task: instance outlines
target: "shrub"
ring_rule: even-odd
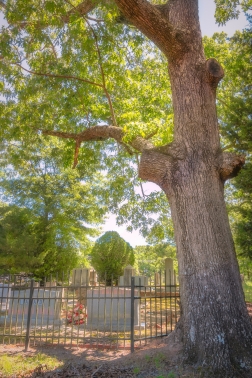
[[[134,265],[134,253],[133,249],[117,232],[113,231],[108,231],[99,238],[96,242],[93,248],[91,255],[91,263],[95,269],[98,273],[100,280],[105,280],[107,284],[111,284],[112,280],[117,281],[118,277],[123,274],[123,269],[128,265]]]

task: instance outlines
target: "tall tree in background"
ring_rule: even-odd
[[[215,55],[224,67],[227,74],[221,83],[218,95],[218,114],[221,126],[222,145],[225,150],[231,152],[239,151],[241,153],[246,155],[246,165],[239,175],[227,186],[227,196],[228,207],[238,255],[241,267],[243,269],[252,262],[251,237],[252,193],[251,179],[252,169],[251,159],[252,147],[251,141],[252,119],[252,88],[251,84],[252,80],[251,55],[251,16],[247,15],[248,21],[248,25],[246,29],[241,32],[237,31],[232,38],[227,38],[226,33],[215,33],[213,38],[204,38],[205,52],[208,57]]]
[[[10,0],[3,4],[9,26],[2,31],[1,53],[2,59],[1,68],[4,79],[3,93],[7,98],[2,107],[2,122],[8,126],[2,132],[2,137],[8,140],[22,137],[19,133],[39,129],[45,134],[73,140],[75,144],[74,167],[78,162],[96,168],[101,157],[109,176],[113,172],[111,161],[116,165],[118,174],[117,182],[118,192],[114,189],[115,198],[126,193],[133,190],[125,181],[134,179],[133,166],[121,151],[124,147],[129,154],[139,153],[133,161],[138,165],[139,176],[160,186],[166,195],[170,204],[177,250],[182,313],[179,324],[169,339],[183,343],[183,353],[186,361],[210,368],[214,376],[236,377],[236,371],[245,376],[251,373],[252,327],[246,307],[231,233],[224,200],[224,181],[237,175],[244,162],[243,156],[223,151],[221,147],[216,109],[216,88],[225,74],[221,66],[214,58],[205,59],[198,16],[198,0],[171,0],[167,1],[125,0],[43,1],[18,1]],[[225,1],[216,0],[218,21],[222,22],[237,15],[238,0]],[[104,145],[114,151],[111,137],[119,144],[119,153],[108,155],[96,141],[107,141]],[[165,80],[164,60],[168,61],[170,84]],[[243,8],[248,9],[250,1],[241,1]],[[171,114],[170,91],[171,89],[174,119]],[[88,147],[86,142],[94,142],[94,147]],[[123,24],[134,25],[134,29]],[[86,148],[80,148],[84,143]]]
[[[235,240],[237,247],[238,254],[252,260],[251,238],[252,224],[251,226],[252,208],[252,187],[251,183],[252,167],[251,155],[252,151],[252,84],[251,49],[252,21],[251,16],[248,16],[248,27],[242,32],[236,32],[234,36],[228,41],[229,54],[224,58],[229,73],[232,79],[229,83],[224,83],[224,87],[225,91],[220,99],[220,114],[223,136],[230,151],[235,151],[235,149],[246,155],[246,165],[240,174],[233,181],[233,185],[235,189],[233,194],[234,200],[231,206],[231,212],[234,219],[233,226],[235,233]],[[237,59],[231,58],[235,56],[240,56],[243,58]]]
[[[92,184],[82,181],[77,171],[60,166],[62,145],[60,141],[52,147],[47,141],[41,141],[40,146],[27,152],[17,145],[2,146],[2,152],[8,156],[8,165],[2,168],[2,172],[0,180],[0,191],[2,199],[6,201],[0,208],[0,224],[5,237],[5,242],[0,251],[0,265],[5,271],[14,272],[31,272],[40,277],[66,272],[79,264],[83,264],[92,244],[89,238],[98,235],[97,225],[103,220],[106,208],[99,198],[105,183],[98,174]]]
[[[165,243],[161,243],[153,245],[136,246],[134,249],[135,260],[135,264],[140,274],[149,276],[153,277],[155,272],[161,272],[162,275],[164,275],[165,267],[165,258],[169,257],[170,258],[174,259],[174,268],[177,272],[176,248],[174,245],[170,245]]]
[[[123,269],[128,265],[134,265],[134,253],[133,249],[117,232],[113,231],[108,231],[97,239],[91,252],[91,263],[99,275],[100,280],[104,280],[110,285],[112,281],[118,281],[119,276],[123,275]]]

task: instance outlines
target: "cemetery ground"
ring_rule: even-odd
[[[166,336],[155,339],[146,345],[142,344],[141,348],[136,347],[134,353],[130,353],[130,348],[117,348],[115,344],[113,348],[108,348],[108,344],[90,347],[84,345],[70,344],[60,345],[44,342],[40,344],[30,344],[30,348],[25,352],[24,344],[18,343],[18,340],[14,338],[7,343],[2,339],[0,345],[0,378],[63,378],[72,377],[95,378],[111,377],[126,378],[180,378],[184,377],[191,378],[207,377],[199,369],[183,366],[180,358],[182,345],[175,342],[167,344],[167,338],[172,336]],[[166,299],[162,298],[154,302],[156,306],[152,307],[146,306],[148,301],[151,305],[151,297],[145,299],[142,303],[147,310],[151,325],[151,318],[156,325],[156,317],[159,310],[159,306],[164,302],[167,306]],[[243,284],[247,305],[252,320],[252,282],[247,280]],[[73,325],[71,333],[77,328],[79,333],[79,327]],[[150,332],[151,327],[145,330]],[[71,338],[65,338],[71,342]],[[237,378],[239,378],[239,374],[237,371]],[[145,310],[143,314],[148,314]],[[40,338],[44,341],[44,337]]]
[[[23,347],[15,346],[0,346],[1,359],[0,360],[0,378],[61,378],[72,377],[95,378],[109,377],[114,378],[174,378],[182,377],[193,378],[198,378],[202,377],[200,370],[182,366],[178,358],[182,346],[174,343],[172,347],[166,344],[166,339],[155,341],[144,348],[132,354],[127,350],[121,351],[58,347],[30,348],[26,354]]]
[[[148,345],[132,354],[129,350],[88,349],[77,347],[55,346],[31,347],[28,352],[24,353],[24,346],[14,345],[0,345],[0,378],[61,378],[72,377],[95,378],[111,377],[126,378],[134,377],[139,378],[199,378],[204,376],[199,369],[183,366],[179,359],[181,349],[181,345],[175,343],[167,345],[167,336],[165,338],[153,341]],[[249,312],[252,320],[252,303],[247,302]],[[237,371],[237,378],[239,378],[239,374]]]

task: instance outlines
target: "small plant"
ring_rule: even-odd
[[[133,373],[136,374],[138,374],[140,372],[140,368],[138,367],[134,367],[133,369]]]
[[[1,357],[0,366],[0,372],[5,372],[6,374],[10,374],[12,371],[12,363],[10,359],[9,360],[8,356],[5,355]]]
[[[69,324],[79,325],[84,323],[86,321],[87,315],[85,312],[84,306],[82,304],[78,303],[77,303],[74,308],[74,309],[68,312],[67,316],[67,320]]]
[[[167,378],[175,378],[175,376],[174,372],[169,372],[169,375],[168,373]]]
[[[176,377],[174,373],[173,372],[169,372],[171,373],[168,373],[168,375],[160,375],[155,378],[175,378]]]
[[[164,354],[160,353],[159,353],[155,356],[154,360],[156,368],[160,369],[158,368],[160,368],[162,363],[165,359],[165,358]]]
[[[149,355],[146,355],[145,358],[147,362],[150,362],[151,358]]]

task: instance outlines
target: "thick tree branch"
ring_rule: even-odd
[[[177,38],[182,34],[182,31],[175,30],[168,20],[168,10],[167,5],[165,5],[161,8],[153,5],[146,0],[115,0],[115,2],[125,18],[144,34],[157,45],[166,56],[170,56],[175,53],[177,54],[186,47],[181,45],[181,38]],[[164,12],[166,8],[167,12]]]
[[[129,151],[128,147],[123,140],[124,134],[123,130],[119,127],[113,126],[102,125],[100,126],[95,126],[85,130],[80,133],[71,133],[49,130],[39,130],[45,135],[55,136],[61,138],[68,139],[72,139],[76,142],[75,146],[74,161],[74,168],[78,162],[78,155],[80,146],[82,142],[97,141],[103,141],[111,138],[115,140],[122,145]],[[154,148],[153,144],[149,141],[145,139],[140,137],[135,137],[137,138],[127,143],[132,147],[141,153],[145,150],[149,150]]]
[[[123,140],[124,134],[123,130],[119,127],[113,126],[102,125],[100,126],[94,126],[90,128],[85,130],[79,134],[56,131],[48,130],[42,130],[43,135],[47,135],[56,136],[62,138],[71,139],[82,142],[107,140],[107,139],[111,138],[115,140],[120,144],[124,143]],[[137,137],[132,141],[127,143],[137,150],[141,152],[146,149],[151,149],[154,147],[151,142],[141,137]]]
[[[65,23],[69,23],[71,15],[77,13],[81,16],[85,16],[86,15],[93,10],[97,6],[100,1],[101,0],[84,0],[84,1],[80,3],[80,4],[73,8],[65,15],[61,17],[62,21]],[[67,0],[66,2],[68,3]]]
[[[170,181],[172,162],[173,159],[168,157],[168,156],[156,151],[152,149],[153,150],[145,150],[142,152],[140,164],[139,169],[139,176],[141,179],[150,181],[155,183],[162,188],[167,185]]]
[[[128,24],[130,23],[128,19],[127,20],[121,11],[120,14],[116,19],[117,22],[120,23],[124,24]],[[163,14],[167,14],[167,4],[160,4],[162,5],[158,4],[160,5],[154,5],[156,9],[157,9]]]
[[[218,162],[220,175],[223,181],[227,181],[226,180],[234,177],[237,176],[237,175],[244,164],[245,162],[245,156],[243,155],[239,155],[232,153],[225,152],[220,155],[219,160]]]
[[[211,58],[206,61],[206,68],[207,80],[210,84],[213,89],[216,89],[220,81],[224,76],[224,71],[223,69],[216,59],[212,58]]]

